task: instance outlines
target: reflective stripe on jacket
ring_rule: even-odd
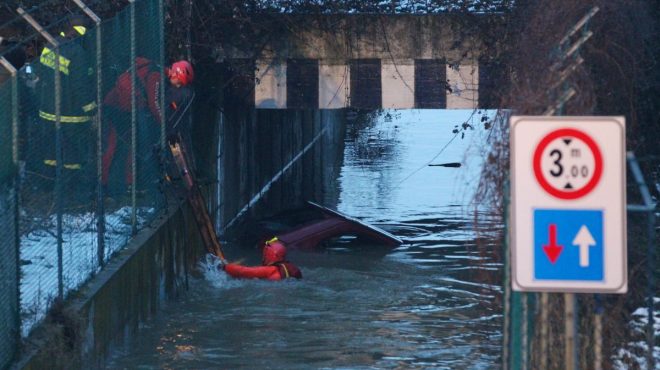
[[[299,268],[291,263],[287,261],[283,262],[278,262],[273,265],[277,266],[283,279],[288,278],[293,278],[300,279],[302,278],[302,274]]]
[[[60,123],[85,123],[91,121],[97,107],[96,100],[96,91],[95,74],[89,62],[89,54],[83,49],[78,40],[68,40],[60,38],[59,57],[59,69],[61,86],[60,93]],[[39,117],[47,121],[56,121],[55,93],[55,73],[57,73],[56,52],[45,46],[39,59],[40,93]]]

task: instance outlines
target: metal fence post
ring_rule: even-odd
[[[55,77],[54,81],[55,97],[55,124],[56,132],[55,145],[56,151],[55,155],[56,161],[55,190],[55,194],[57,218],[57,237],[58,293],[60,299],[64,299],[63,274],[63,221],[62,198],[62,189],[63,153],[61,123],[61,77],[59,72],[60,68],[60,59],[59,46],[55,50]]]
[[[103,169],[103,130],[104,126],[103,121],[103,99],[102,95],[103,91],[102,52],[102,25],[99,18],[96,28],[96,38],[97,48],[96,52],[97,62],[97,120],[97,180],[98,184],[97,203],[97,256],[99,266],[103,266],[105,258],[105,205],[104,201],[105,197],[102,179]]]
[[[130,5],[130,61],[131,93],[131,138],[132,176],[131,199],[132,210],[131,213],[131,225],[132,235],[137,235],[137,198],[136,194],[137,182],[137,107],[136,91],[137,75],[135,60],[136,56],[136,39],[135,34],[136,30],[135,23],[135,0],[129,0]]]
[[[11,100],[12,132],[12,162],[15,167],[18,163],[18,88],[17,71],[11,63],[2,56],[0,56],[0,64],[10,73],[12,82],[11,95]]]
[[[192,64],[192,37],[193,39],[192,26],[193,0],[187,0],[186,5],[185,16],[187,21],[186,40],[186,57],[188,62]],[[194,109],[190,109],[190,112],[185,115],[188,117],[185,117],[188,130],[191,130],[193,123],[193,119]],[[195,153],[193,145],[188,149],[192,152],[190,154],[192,159],[193,167],[196,171],[195,164]],[[207,207],[211,207],[210,206],[207,199]],[[190,139],[190,136],[187,138]]]
[[[650,193],[637,160],[633,152],[629,151],[627,154],[627,159],[631,172],[640,191],[644,205],[627,205],[628,211],[647,212],[647,298],[647,316],[646,341],[647,349],[646,360],[648,369],[653,369],[655,366],[654,350],[655,346],[654,320],[655,272],[655,210],[656,206]]]
[[[20,302],[20,279],[21,275],[20,262],[19,207],[20,191],[20,181],[15,181],[13,202],[14,210],[14,240],[15,249],[16,289],[16,301],[15,299],[16,309],[15,315],[16,329],[15,335],[16,341],[16,352],[18,352],[21,335]],[[18,123],[19,119],[18,112],[19,101],[18,88],[18,76],[15,69],[12,75],[12,154],[15,172],[18,165]]]
[[[15,276],[15,298],[12,305],[16,308],[11,320],[14,323],[10,327],[13,331],[14,342],[9,345],[14,347],[14,356],[18,351],[18,343],[20,343],[20,328],[21,324],[20,315],[20,258],[19,219],[18,205],[19,191],[19,181],[15,181],[15,176],[12,187],[14,192],[12,201],[14,225],[13,226],[13,236],[12,240],[15,254],[14,262]],[[18,82],[17,71],[12,64],[7,61],[4,57],[0,56],[0,64],[11,73],[12,89],[11,93],[12,123],[12,163],[14,167],[13,173],[15,174],[18,163]],[[7,359],[3,358],[0,361],[0,366]]]
[[[164,66],[165,62],[165,46],[164,35],[165,31],[164,20],[165,15],[164,6],[164,0],[159,0],[158,6],[159,18],[159,30],[160,34],[159,40],[160,44],[159,57],[161,66]],[[166,145],[166,126],[165,122],[167,122],[166,109],[161,109],[161,133],[160,144],[161,156],[165,155]],[[159,99],[161,107],[165,107],[165,85],[166,87],[165,73],[160,73],[160,86],[161,86]]]
[[[655,369],[654,347],[655,348],[654,316],[655,276],[655,220],[655,210],[650,210],[647,212],[648,222],[647,227],[648,237],[647,246],[648,250],[647,263],[647,275],[648,273],[647,282],[647,328],[646,332],[647,348],[647,369]]]
[[[97,202],[96,206],[97,220],[97,257],[99,266],[103,266],[105,257],[104,256],[105,242],[104,238],[105,234],[104,193],[102,183],[102,167],[103,145],[103,123],[102,116],[103,108],[102,85],[102,40],[101,19],[88,7],[80,0],[74,0],[74,3],[86,13],[96,25],[96,62],[97,92],[97,111],[95,119],[97,124],[96,129],[97,181]]]
[[[63,230],[62,197],[62,175],[63,163],[62,148],[61,117],[61,84],[59,43],[27,13],[20,7],[16,10],[34,29],[44,37],[53,48],[55,60],[54,81],[55,107],[55,128],[56,130],[55,143],[56,176],[55,181],[55,196],[57,224],[57,257],[58,279],[58,296],[61,300],[64,296],[63,277],[63,241],[62,236]]]

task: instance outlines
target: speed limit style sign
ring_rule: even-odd
[[[623,117],[574,117],[512,116],[510,120],[511,158],[511,235],[512,281],[514,290],[527,291],[583,292],[621,293],[627,291],[625,188],[625,122]]]
[[[571,128],[562,128],[551,132],[542,139],[535,149],[533,158],[534,174],[538,182],[546,192],[560,199],[577,199],[591,192],[600,181],[603,166],[600,148],[590,136],[579,130]]]

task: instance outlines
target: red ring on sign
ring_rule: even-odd
[[[538,182],[545,191],[558,198],[567,200],[576,199],[586,195],[594,189],[598,183],[602,174],[602,155],[597,145],[593,139],[581,131],[570,128],[564,128],[552,132],[543,138],[535,150],[533,160],[533,167],[535,176]],[[589,148],[593,154],[594,158],[595,166],[593,177],[585,186],[575,191],[563,191],[552,186],[543,176],[541,168],[541,157],[546,147],[554,140],[561,137],[573,137],[582,140]]]

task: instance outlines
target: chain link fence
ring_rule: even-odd
[[[12,115],[11,104],[15,97],[15,85],[11,79],[0,85],[0,102],[4,103],[0,113],[0,241],[0,278],[0,300],[3,304],[0,304],[0,369],[12,359],[18,340],[19,317],[18,282],[18,257],[17,234],[17,221],[16,217],[17,201],[16,183],[12,148],[12,130],[13,122]]]
[[[23,23],[26,32],[13,36],[16,41],[0,51],[6,62],[17,51],[26,55],[25,63],[13,63],[17,71],[13,76],[8,66],[0,75],[0,225],[0,282],[0,368],[7,366],[14,357],[21,337],[26,337],[45,316],[55,300],[64,298],[100,271],[113,254],[122,249],[133,236],[157,217],[166,206],[162,185],[161,161],[165,130],[161,124],[164,78],[163,0],[137,0],[116,11],[107,19],[93,20],[94,13],[63,14],[50,23],[41,22],[38,6],[22,14],[19,10],[10,24]],[[30,18],[36,22],[28,26]],[[35,24],[44,28],[39,32]]]

